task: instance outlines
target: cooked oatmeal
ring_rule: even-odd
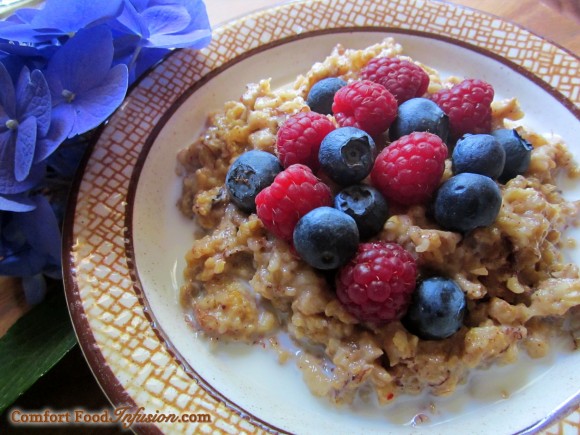
[[[562,233],[578,222],[580,202],[566,202],[555,183],[561,172],[577,177],[579,170],[559,136],[537,134],[518,126],[518,132],[534,146],[530,167],[524,176],[518,176],[501,187],[503,203],[495,224],[463,234],[441,230],[430,218],[425,205],[395,209],[375,239],[399,243],[416,258],[419,269],[454,279],[466,295],[468,308],[463,327],[451,337],[440,341],[422,340],[408,332],[398,320],[379,327],[362,323],[347,312],[338,300],[327,276],[304,263],[287,243],[268,233],[257,216],[239,211],[229,200],[224,182],[229,166],[243,152],[254,148],[275,154],[276,131],[290,115],[308,109],[305,100],[311,85],[326,77],[356,79],[361,68],[372,58],[380,56],[403,56],[402,47],[390,38],[360,51],[337,46],[329,57],[284,89],[271,89],[269,79],[249,85],[239,101],[226,102],[223,109],[209,115],[209,128],[190,146],[178,154],[184,188],[178,206],[185,215],[195,219],[204,232],[186,255],[187,264],[181,298],[186,313],[192,313],[195,326],[209,337],[254,343],[270,339],[283,330],[302,348],[296,360],[312,393],[339,404],[351,402],[369,384],[383,404],[404,393],[416,394],[426,389],[436,395],[448,395],[467,379],[470,369],[515,362],[522,351],[537,359],[549,353],[551,337],[565,330],[576,347],[580,308],[580,278],[578,267],[565,261],[562,250],[573,245]],[[523,115],[516,98],[493,102],[493,128],[513,128]],[[461,80],[457,78],[441,78],[435,70],[420,64],[430,76],[429,94]],[[452,175],[449,160],[441,183]]]

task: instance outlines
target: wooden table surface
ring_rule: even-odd
[[[545,38],[554,42],[576,55],[580,57],[580,0],[454,0],[453,3],[490,13],[522,26]],[[92,375],[77,347],[31,389],[17,401],[15,405],[26,410],[49,408],[66,410],[82,408],[96,410],[107,408],[109,404]],[[17,279],[0,277],[0,337],[28,309]],[[215,26],[249,12],[279,4],[279,0],[207,0],[206,3],[211,23]],[[82,433],[121,433],[120,429],[113,427],[98,427],[84,426]],[[0,418],[0,431],[7,433],[17,432],[17,428],[11,428],[6,422],[6,414]],[[79,433],[79,428],[63,428],[57,433]]]

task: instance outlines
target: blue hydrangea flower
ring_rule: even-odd
[[[18,80],[20,73],[26,65],[25,57],[21,56],[15,55],[9,52],[2,50],[3,45],[9,46],[13,44],[4,44],[0,43],[0,63],[2,63],[8,72],[12,82],[16,82]]]
[[[167,48],[143,47],[139,47],[140,39],[138,36],[134,35],[123,34],[113,29],[114,47],[115,47],[114,64],[124,64],[128,66],[129,78],[129,85],[133,83],[138,78],[148,70],[164,58],[171,50]]]
[[[185,47],[200,48],[210,43],[211,31],[203,0],[47,0],[42,9],[21,9],[0,23],[0,275],[22,276],[27,299],[32,302],[40,301],[46,291],[44,276],[60,279],[60,238],[59,223],[62,218],[69,183],[84,149],[82,134],[90,131],[104,122],[122,102],[126,94],[129,80],[133,81],[167,54],[171,49]]]
[[[36,33],[30,23],[33,16],[39,11],[34,9],[23,8],[17,10],[11,15],[4,20],[0,22],[0,39],[7,41],[19,41],[27,43],[32,43],[36,41],[35,38]]]
[[[66,123],[66,136],[70,138],[88,131],[96,127],[106,120],[121,103],[125,97],[128,85],[128,73],[126,65],[117,65],[111,68],[114,52],[112,34],[109,28],[103,25],[80,30],[58,50],[50,60],[46,72],[46,76],[52,96],[53,104],[53,116]]]
[[[19,193],[21,194],[9,195],[0,195],[0,211],[19,212],[25,212],[32,211],[36,206],[35,202],[31,199],[25,194]]]
[[[46,179],[55,178],[59,180],[72,180],[81,161],[91,141],[92,137],[90,135],[87,139],[83,136],[65,140],[59,147],[46,161],[48,171]]]
[[[51,100],[50,91],[43,75],[38,69],[31,72],[25,67],[21,72],[20,77],[15,88],[7,69],[0,63],[0,194],[8,195],[21,193],[35,186],[43,176],[45,168],[41,162],[61,143],[64,138],[63,124],[57,119],[54,123],[51,118]]]
[[[29,22],[38,31],[41,29],[57,29],[63,34],[73,34],[81,29],[100,24],[118,16],[122,10],[123,4],[123,0],[92,0],[88,1],[70,0],[47,0],[45,6],[35,14]]]
[[[145,71],[163,58],[171,49],[185,47],[200,48],[208,44],[211,39],[211,30],[205,6],[202,0],[125,0],[125,6],[121,15],[109,23],[115,34],[116,62],[126,63],[129,67],[130,81],[131,83]]]
[[[31,71],[37,69],[42,71],[46,68],[48,61],[54,53],[58,49],[58,45],[46,44],[28,45],[15,42],[0,42],[0,61],[6,67],[12,78],[13,82],[17,82],[21,69],[26,67]]]
[[[38,304],[43,301],[45,296],[47,292],[47,283],[45,278],[43,274],[40,273],[32,276],[24,276],[21,281],[26,301],[30,305],[34,305]]]
[[[139,47],[176,48],[188,47],[195,48],[200,48],[208,44],[211,38],[211,30],[205,6],[202,0],[125,0],[125,6],[122,13],[116,20],[120,29],[126,33],[136,35],[140,38]]]
[[[31,276],[44,273],[52,277],[58,278],[60,274],[60,262],[61,250],[59,225],[48,200],[43,195],[34,195],[30,199],[34,207],[31,211],[17,213],[5,211],[0,212],[0,275],[13,276]]]
[[[117,17],[121,12],[123,5],[123,0],[47,0],[43,9],[20,9],[4,21],[0,22],[0,38],[9,41],[18,41],[22,43],[37,43],[50,41],[62,36],[72,35],[81,29],[100,24]]]

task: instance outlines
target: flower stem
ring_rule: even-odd
[[[131,74],[131,72],[135,67],[137,59],[141,51],[142,47],[143,46],[139,45],[136,47],[130,62],[128,65],[129,74]]]

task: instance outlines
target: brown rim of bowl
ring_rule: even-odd
[[[132,233],[133,201],[141,170],[155,139],[167,121],[183,103],[187,99],[199,88],[226,69],[254,55],[280,45],[309,37],[334,33],[371,32],[382,32],[386,34],[407,34],[426,37],[439,40],[466,48],[502,63],[525,77],[539,86],[555,98],[571,112],[576,118],[580,120],[580,109],[557,90],[526,69],[492,52],[477,46],[442,35],[396,28],[380,27],[354,27],[350,28],[326,29],[309,32],[271,42],[246,52],[211,71],[194,84],[175,101],[153,129],[142,149],[134,168],[127,196],[128,207],[125,217],[126,255],[134,289],[152,328],[168,352],[193,380],[199,381],[201,386],[215,399],[224,403],[233,411],[265,430],[284,433],[282,430],[252,415],[239,406],[225,398],[192,369],[185,360],[171,345],[161,327],[157,324],[151,312],[151,308],[142,289],[135,264],[131,237]],[[69,253],[74,241],[72,231],[77,203],[69,201],[65,218],[63,237],[63,273],[66,297],[74,327],[83,353],[100,386],[113,405],[137,407],[136,403],[119,382],[100,351],[90,328],[80,300],[79,290],[75,278],[75,267]],[[533,433],[546,427],[574,410],[580,403],[580,392],[561,406],[550,415],[518,433],[526,434]],[[104,123],[79,166],[79,170],[71,188],[70,198],[77,197],[86,166],[102,131],[106,127]],[[141,425],[133,428],[136,432],[145,434],[162,432],[154,425]],[[446,1],[432,0],[441,3],[447,3],[459,8],[470,9],[479,14],[493,16],[492,14],[453,4]],[[574,54],[545,38],[540,38],[578,58]],[[130,87],[134,89],[148,73]],[[497,17],[506,22],[510,21]],[[531,34],[536,35],[526,29]]]

